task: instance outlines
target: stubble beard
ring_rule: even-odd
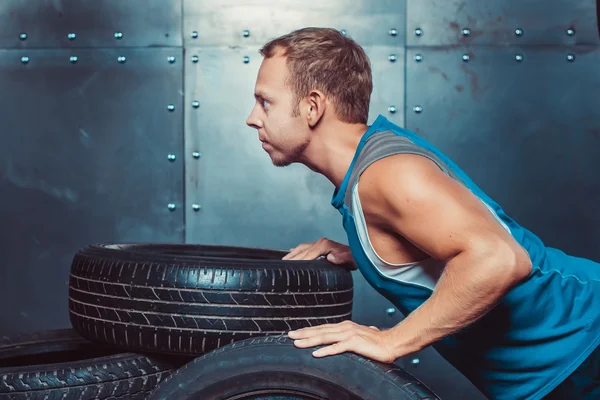
[[[272,158],[272,162],[274,166],[279,167],[285,167],[290,165],[299,161],[302,155],[308,146],[309,142],[306,140],[293,148],[287,151],[279,158],[275,157]]]

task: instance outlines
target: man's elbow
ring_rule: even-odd
[[[508,285],[512,286],[516,285],[526,279],[530,274],[532,270],[532,263],[528,252],[523,248],[517,244],[500,243],[502,244],[497,245],[495,250],[493,251],[495,262],[493,263],[500,273],[501,272]]]

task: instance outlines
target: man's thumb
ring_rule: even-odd
[[[329,253],[327,256],[327,260],[333,263],[337,263],[338,261],[336,257],[333,253]]]

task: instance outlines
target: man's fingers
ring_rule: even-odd
[[[326,255],[327,251],[325,243],[318,242],[305,246],[300,246],[283,259],[288,260],[313,260],[317,259],[320,255]]]
[[[346,340],[352,336],[352,332],[332,332],[328,333],[324,333],[319,335],[303,339],[298,339],[294,340],[294,345],[299,348],[314,347],[314,346],[330,344]]]
[[[348,257],[348,255],[343,253],[342,254],[334,252],[330,252],[332,253],[327,254],[327,260],[332,263],[340,266],[345,268],[349,270],[357,270],[357,267],[352,257]]]
[[[294,331],[290,331],[287,335],[292,339],[303,339],[326,334],[337,334],[348,331],[347,327],[340,326],[336,324],[328,324],[310,328],[306,328]]]
[[[313,244],[302,244],[298,246],[290,250],[290,252],[281,259],[286,260],[292,259],[300,253],[311,246]]]
[[[338,264],[338,265],[351,263],[352,261],[347,255],[338,251],[333,251],[327,254],[327,260],[334,264]]]
[[[319,250],[313,247],[312,247],[303,252],[300,259],[305,260],[313,260],[320,256],[321,255]]]
[[[355,328],[359,325],[350,320],[346,320],[338,323],[323,324],[319,325],[310,327],[306,327],[291,331],[287,332],[289,336],[294,339],[299,338],[308,337],[320,334],[324,332],[344,332]]]
[[[291,252],[282,259],[285,260],[296,260],[301,259],[300,257],[304,252],[306,250],[304,250],[297,248],[295,250]]]
[[[321,257],[326,257],[332,264],[342,265],[347,268],[352,270],[357,269],[354,263],[351,255],[347,252],[340,250],[336,243],[325,239],[324,239],[311,243],[305,243],[291,249],[282,259],[285,260],[315,260]]]
[[[322,348],[317,350],[312,353],[314,357],[321,357],[330,356],[343,353],[348,351],[352,351],[354,348],[354,342],[346,340],[345,341],[341,341]]]
[[[332,252],[328,253],[330,254],[327,254],[327,260],[330,262],[335,264],[339,264],[343,263],[343,260],[342,260]]]

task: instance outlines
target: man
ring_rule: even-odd
[[[335,187],[331,204],[341,212],[350,247],[326,239],[299,245],[286,256],[286,260],[305,260],[326,256],[330,262],[359,269],[368,282],[407,316],[400,324],[386,331],[349,322],[301,329],[288,334],[298,348],[328,345],[313,353],[316,358],[349,351],[386,363],[431,345],[491,399],[539,399],[552,393],[548,398],[588,399],[600,397],[600,350],[600,265],[545,246],[540,239],[507,216],[455,163],[423,139],[380,116],[370,127],[367,122],[372,84],[370,63],[361,46],[332,29],[306,28],[275,39],[260,49],[264,57],[255,86],[256,103],[246,123],[257,130],[263,147],[277,167],[299,162],[328,178]]]

